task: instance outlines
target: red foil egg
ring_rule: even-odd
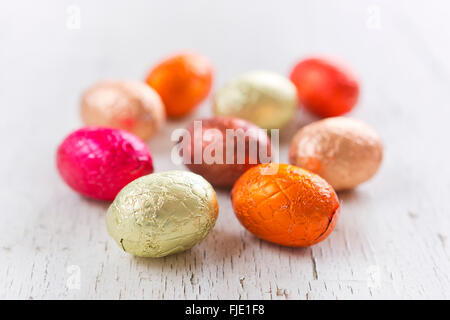
[[[119,129],[96,127],[85,127],[71,133],[61,144],[57,151],[56,161],[58,170],[64,181],[75,191],[87,197],[100,200],[113,200],[117,194],[125,185],[139,177],[153,172],[153,164],[151,154],[145,143],[134,135],[123,130]]]
[[[302,105],[311,112],[321,117],[330,117],[339,116],[352,110],[357,102],[359,94],[359,87],[357,78],[348,68],[339,63],[327,59],[317,58],[310,58],[299,62],[293,69],[290,75],[291,80],[297,88],[298,97]]]

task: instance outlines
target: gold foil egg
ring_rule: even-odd
[[[214,114],[221,116],[231,116],[245,119],[265,129],[279,129],[287,125],[293,117],[298,103],[296,89],[294,85],[286,78],[276,73],[265,71],[254,71],[243,74],[232,80],[217,92],[214,103]]]
[[[184,171],[168,171],[148,175],[137,179],[130,183],[121,190],[109,208],[106,215],[106,223],[108,232],[123,250],[134,255],[144,257],[161,257],[187,250],[203,240],[215,224],[218,214],[218,204],[215,191],[205,179],[195,173]]]
[[[290,162],[295,165],[317,173],[331,184],[335,190],[351,189],[368,180],[376,173],[381,163],[383,155],[383,146],[377,133],[365,123],[359,120],[342,117],[333,117],[311,123],[299,130],[292,140],[290,148]]]
[[[133,133],[142,139],[146,140],[151,137],[154,133],[160,129],[165,121],[165,113],[162,101],[156,91],[144,83],[130,80],[106,80],[95,84],[84,93],[81,100],[81,115],[83,120],[86,125],[92,125],[110,127],[123,129]]]

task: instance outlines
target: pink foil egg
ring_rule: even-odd
[[[120,129],[97,127],[85,127],[71,133],[59,146],[56,159],[58,171],[65,182],[74,190],[87,197],[100,200],[113,200],[119,191],[130,182],[142,176],[153,172],[153,164],[151,154],[145,143],[133,134]]]

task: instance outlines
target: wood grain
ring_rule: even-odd
[[[449,161],[450,41],[449,3],[442,1],[389,1],[385,0],[307,1],[173,1],[41,1],[37,4],[31,1],[3,2],[0,6],[0,143],[2,149],[0,160],[0,298],[42,299],[309,299],[450,298],[450,170]],[[219,192],[220,216],[216,226],[206,240],[188,252],[160,259],[139,259],[122,252],[106,234],[104,216],[107,204],[87,200],[70,191],[57,175],[54,163],[55,149],[64,136],[81,125],[77,103],[81,92],[93,82],[106,78],[125,78],[142,79],[150,66],[166,54],[184,48],[193,48],[211,58],[216,68],[215,88],[219,87],[231,77],[242,72],[262,68],[286,74],[298,58],[314,53],[324,53],[339,57],[351,64],[360,76],[363,90],[359,105],[349,116],[365,120],[379,132],[385,144],[385,157],[381,170],[374,179],[353,191],[339,194],[342,204],[342,213],[336,229],[327,240],[311,248],[297,249],[285,248],[258,240],[243,229],[233,215],[228,192]],[[149,145],[154,155],[157,172],[175,167],[170,161],[170,133],[195,117],[212,114],[210,98],[188,119],[170,123]],[[286,162],[288,141],[297,128],[314,118],[299,111],[296,123],[282,133],[281,160]],[[67,27],[71,4],[80,9],[80,29]]]

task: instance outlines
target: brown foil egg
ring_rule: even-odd
[[[81,100],[81,115],[83,120],[86,125],[92,125],[119,128],[131,132],[145,140],[151,137],[154,133],[160,129],[165,121],[165,113],[163,104],[159,96],[156,91],[144,83],[130,80],[106,80],[95,84],[84,93]]]
[[[299,130],[292,140],[290,148],[290,162],[295,165],[317,173],[331,184],[335,190],[351,189],[368,180],[376,173],[381,163],[383,155],[383,146],[377,133],[365,123],[359,120],[342,117],[332,117],[312,123]]]
[[[217,187],[232,187],[235,182],[245,171],[254,166],[261,163],[270,162],[271,150],[271,144],[268,136],[267,131],[243,119],[231,117],[214,117],[214,118],[194,120],[188,125],[186,133],[179,141],[180,154],[183,158],[184,164],[193,172],[202,176],[212,184]]]

